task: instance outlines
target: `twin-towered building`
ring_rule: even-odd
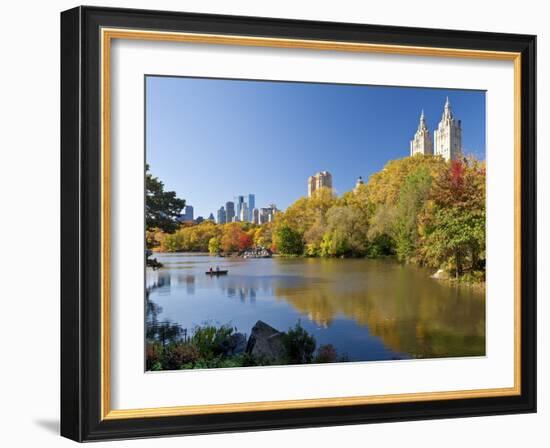
[[[433,141],[425,119],[424,113],[422,110],[418,127],[413,139],[410,142],[410,157],[416,154],[429,155],[441,155],[446,161],[458,159],[462,157],[462,133],[461,120],[455,119],[452,113],[449,99],[447,96],[442,116],[437,128],[434,132],[434,136]],[[314,192],[324,187],[332,189],[333,183],[333,179],[331,173],[327,171],[321,171],[309,177],[307,181],[308,197],[312,196]],[[364,182],[361,176],[357,180],[354,190],[357,191]]]
[[[418,128],[413,138],[410,143],[410,155],[420,154],[427,155],[440,155],[446,160],[456,160],[462,156],[462,135],[461,120],[456,120],[453,116],[449,100],[447,96],[442,117],[437,129],[434,132],[433,144],[431,138],[429,129],[427,127],[423,111],[422,111]]]

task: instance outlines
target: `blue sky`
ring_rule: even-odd
[[[389,160],[409,156],[409,142],[417,128],[420,113],[423,108],[432,135],[441,117],[446,95],[450,100],[455,118],[462,120],[464,152],[485,159],[485,91],[328,84],[185,78],[146,76],[146,158],[152,173],[163,181],[166,189],[173,190],[195,208],[195,216],[213,214],[223,204],[240,194],[256,193],[256,208],[274,203],[283,210],[300,197],[307,194],[307,177],[321,170],[332,172],[334,188],[339,195],[353,188],[358,175],[367,180],[371,174],[381,169]]]

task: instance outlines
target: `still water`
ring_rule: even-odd
[[[414,358],[476,356],[485,355],[485,292],[473,288],[452,286],[430,278],[427,270],[386,260],[285,258],[255,259],[221,258],[205,255],[179,254],[154,254],[164,267],[156,271],[147,268],[146,283],[150,290],[149,299],[158,311],[157,321],[172,321],[191,331],[196,324],[229,324],[247,336],[257,320],[262,320],[278,330],[285,331],[300,321],[302,326],[316,338],[317,345],[332,344],[340,355],[346,355],[351,361],[360,361]],[[228,276],[212,277],[205,275],[205,271],[217,267],[229,271]]]

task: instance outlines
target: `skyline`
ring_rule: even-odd
[[[255,193],[257,208],[273,203],[283,210],[300,197],[307,196],[307,178],[320,171],[329,170],[334,178],[333,188],[338,195],[353,188],[359,175],[367,181],[371,174],[381,169],[390,160],[409,156],[409,143],[417,128],[421,110],[425,113],[428,128],[433,132],[441,117],[445,98],[449,96],[454,115],[463,122],[463,152],[485,160],[485,92],[444,89],[259,81],[160,77],[146,76],[146,157],[152,173],[163,181],[167,190],[173,190],[195,208],[195,216],[207,217],[240,191]]]

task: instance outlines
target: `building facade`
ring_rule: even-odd
[[[253,211],[255,208],[255,195],[253,194],[248,194],[247,201],[248,214],[247,221],[252,222],[253,222]]]
[[[225,224],[227,221],[227,217],[225,209],[223,205],[217,212],[217,223],[220,224]]]
[[[235,198],[235,208],[236,208],[235,212],[236,220],[238,221],[242,221],[242,212],[243,204],[245,204],[244,197],[245,196],[240,195]]]
[[[235,206],[234,202],[228,201],[225,205],[226,218],[226,222],[233,222],[235,217]]]
[[[251,222],[252,222],[257,225],[261,224],[260,223],[260,211],[258,208],[254,208],[252,211],[252,218]]]
[[[434,155],[441,155],[446,161],[462,158],[462,135],[461,120],[456,120],[453,116],[449,100],[447,97],[440,123],[434,133]]]
[[[356,182],[354,189],[354,191],[358,191],[361,185],[364,185],[364,182],[362,176],[359,176]]]
[[[242,223],[243,222],[249,221],[249,215],[248,206],[246,202],[243,202],[241,205],[239,215],[239,219]]]
[[[321,171],[312,176],[309,177],[307,182],[308,184],[308,197],[311,197],[314,192],[324,187],[332,189],[332,175],[327,171]]]
[[[413,139],[410,142],[410,156],[414,156],[416,154],[429,155],[433,155],[433,148],[432,141],[429,130],[427,127],[423,110],[422,110],[418,127]]]
[[[180,222],[189,222],[194,220],[194,211],[193,206],[190,205],[186,205],[183,209],[179,219]]]
[[[452,113],[450,102],[447,96],[442,116],[437,128],[434,132],[433,144],[425,119],[423,110],[421,114],[418,128],[413,138],[410,142],[410,157],[417,154],[426,155],[437,155],[441,156],[447,161],[458,159],[462,157],[462,135],[461,120],[456,120]]]

